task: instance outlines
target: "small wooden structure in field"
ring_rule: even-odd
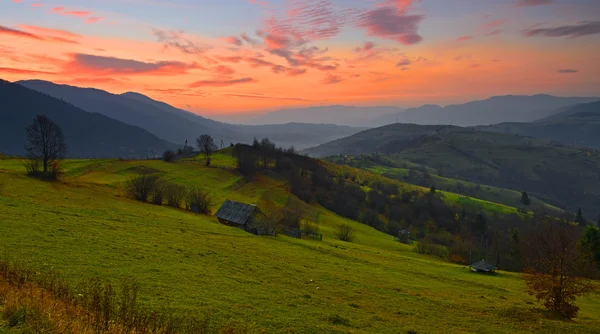
[[[229,200],[226,200],[218,210],[215,215],[218,218],[219,222],[226,225],[238,227],[243,229],[248,230],[252,224],[253,219],[257,211],[256,205],[242,203]]]
[[[267,230],[264,228],[256,227],[254,223],[256,218],[261,212],[256,205],[242,203],[230,200],[226,200],[217,211],[215,215],[218,218],[219,222],[225,225],[237,227],[254,234],[259,235],[275,235],[275,229]]]
[[[481,260],[470,265],[471,271],[481,273],[495,273],[495,271],[497,267],[489,263],[482,259],[483,260]]]
[[[406,229],[403,229],[398,232],[397,240],[405,244],[410,244],[410,237],[411,233],[410,231]]]

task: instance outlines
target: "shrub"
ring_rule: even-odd
[[[187,205],[187,209],[197,213],[211,214],[210,206],[212,205],[212,199],[209,193],[205,192],[198,188],[193,187],[188,191],[186,205]]]
[[[169,183],[164,186],[163,190],[165,199],[168,206],[177,208],[181,207],[181,203],[186,196],[186,187],[172,183]]]
[[[159,175],[146,174],[142,174],[134,177],[126,181],[124,190],[128,197],[140,201],[147,202],[149,197],[153,194],[160,179]]]
[[[303,221],[301,225],[301,229],[304,235],[308,238],[320,240],[322,237],[318,224],[310,221]]]
[[[447,247],[440,245],[431,244],[425,243],[418,243],[415,247],[415,251],[420,254],[435,256],[444,259],[448,259],[449,255],[449,251]]]
[[[176,157],[176,153],[174,151],[170,150],[166,150],[163,154],[162,159],[163,157],[163,161],[168,162],[174,162]]]
[[[352,242],[354,239],[354,228],[348,223],[347,223],[340,225],[338,228],[337,235],[339,240],[347,242]]]
[[[162,205],[162,204],[164,200],[164,196],[165,184],[159,180],[156,185],[154,190],[152,194],[152,203],[158,205]]]

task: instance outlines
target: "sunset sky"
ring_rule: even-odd
[[[600,0],[247,0],[0,0],[0,78],[7,80],[40,79],[66,84],[103,89],[115,93],[136,91],[185,109],[208,115],[227,114],[303,106],[335,104],[417,106],[425,103],[448,104],[499,95],[544,93],[565,96],[600,95]]]

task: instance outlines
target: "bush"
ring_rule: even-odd
[[[165,199],[168,206],[177,208],[181,207],[182,202],[186,196],[186,187],[172,183],[169,183],[165,185],[163,190]]]
[[[348,223],[339,226],[338,229],[337,235],[339,240],[347,242],[352,242],[354,239],[354,228]]]
[[[415,251],[420,254],[434,256],[447,260],[449,257],[449,251],[447,247],[440,245],[431,244],[423,243],[418,243],[415,247]]]
[[[151,196],[156,189],[156,187],[160,180],[159,175],[145,174],[143,175],[139,175],[130,179],[126,181],[125,186],[125,192],[127,196],[133,199],[140,201],[147,202],[149,197]]]
[[[174,162],[176,157],[176,153],[174,151],[170,150],[166,150],[163,154],[162,159],[163,157],[163,161],[168,162]]]
[[[164,198],[165,183],[159,181],[156,185],[154,190],[152,194],[152,203],[158,205],[162,205]]]
[[[198,188],[193,187],[188,191],[186,203],[187,209],[192,211],[198,213],[210,214],[211,212],[210,208],[212,204],[212,200],[211,195],[207,193]]]

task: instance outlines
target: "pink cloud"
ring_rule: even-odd
[[[17,25],[21,28],[25,30],[31,31],[35,33],[51,35],[56,35],[73,38],[80,38],[83,36],[76,34],[72,33],[68,31],[56,29],[47,28],[43,27],[28,25]]]
[[[553,3],[555,1],[551,0],[517,0],[516,3],[516,7],[530,7],[535,6],[548,5]]]
[[[100,17],[90,17],[85,20],[85,23],[91,24],[96,23],[104,18]]]
[[[485,24],[484,27],[486,29],[491,29],[496,28],[503,25],[509,21],[507,20],[493,20],[495,21],[490,21]]]
[[[325,79],[322,80],[322,83],[325,84],[336,84],[343,81],[345,80],[340,76],[338,75],[333,75],[329,73],[328,73]]]
[[[472,36],[462,36],[458,38],[457,37],[457,41],[459,41],[463,42],[472,40],[476,37]]]
[[[213,71],[214,73],[220,76],[229,76],[235,73],[235,70],[232,68],[228,66],[222,65],[220,65],[213,69]]]
[[[354,50],[356,53],[360,53],[372,50],[375,46],[376,45],[372,42],[365,42],[364,46],[362,47],[358,47]]]
[[[241,46],[243,43],[241,39],[237,37],[233,36],[225,38],[223,40],[228,43],[231,44],[238,46]]]
[[[0,26],[0,34],[12,36],[17,37],[21,37],[31,39],[40,40],[44,40],[41,37],[31,33],[15,29],[9,28],[8,27]]]
[[[406,10],[398,10],[397,8],[389,6],[383,6],[369,11],[359,17],[357,25],[361,28],[365,29],[369,35],[393,40],[405,45],[410,45],[418,43],[423,39],[418,33],[419,24],[425,17],[421,15],[408,15]]]

